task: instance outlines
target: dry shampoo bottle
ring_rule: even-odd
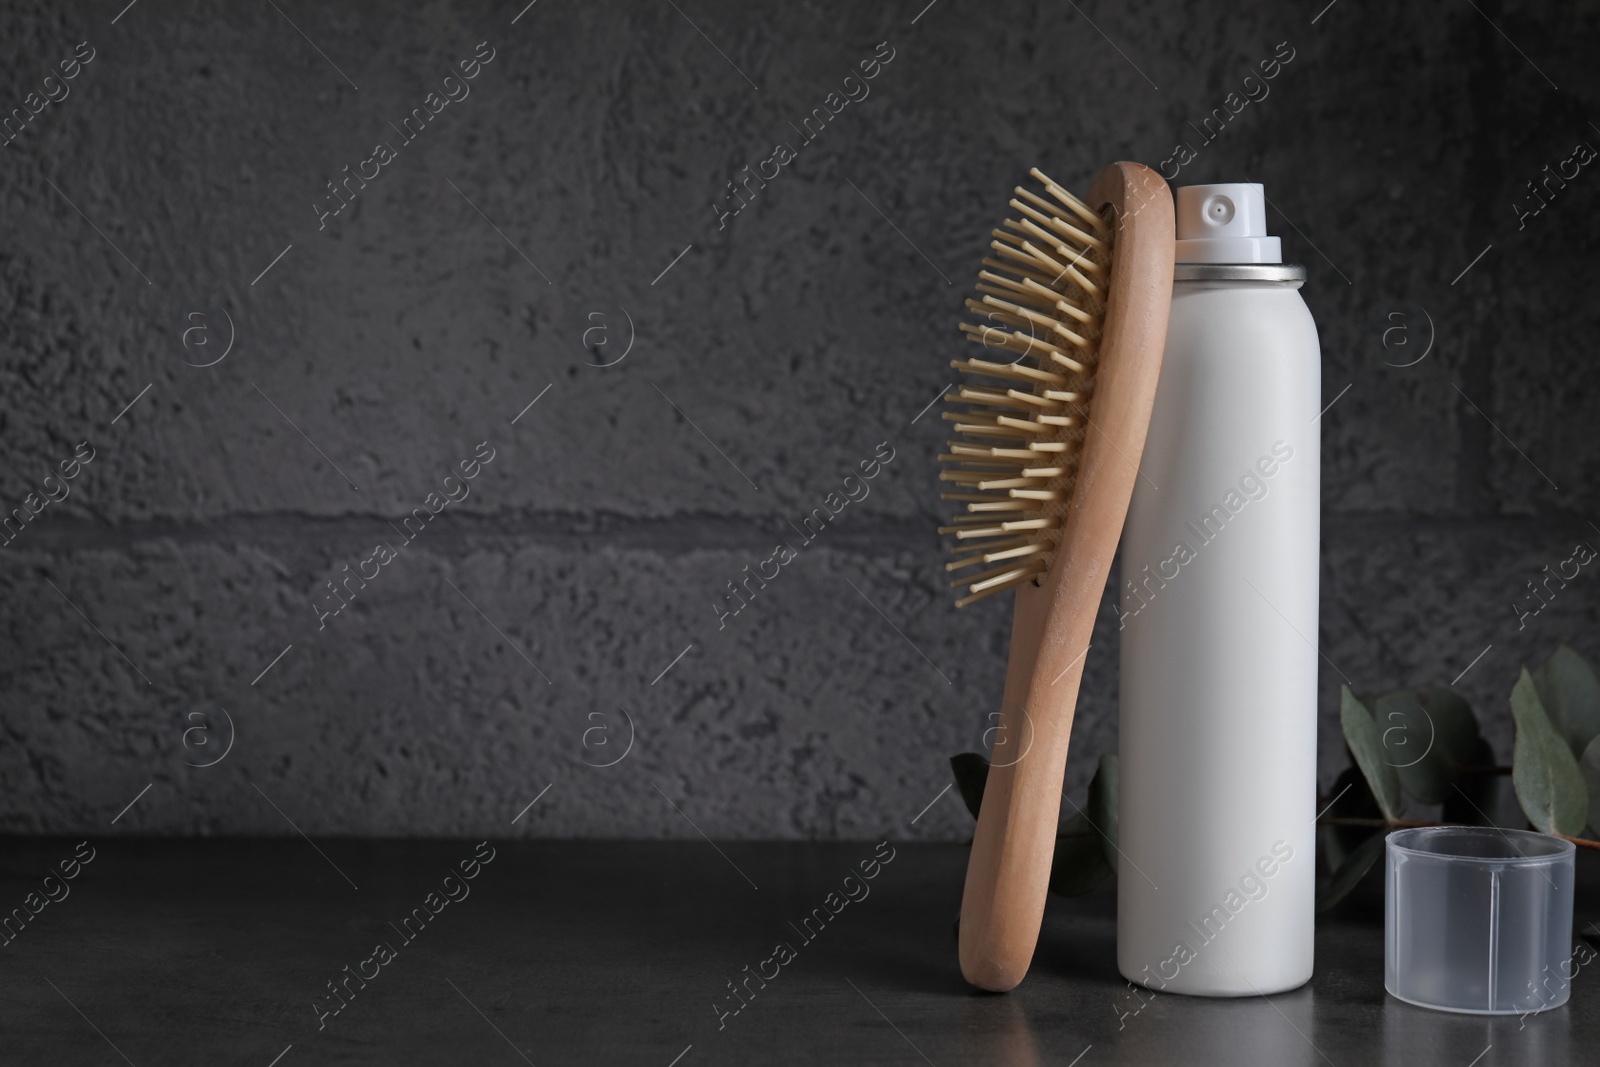
[[[1282,264],[1278,238],[1266,235],[1263,186],[1257,184],[1219,184],[1177,189],[1175,282],[1163,364],[1149,434],[1121,545],[1120,648],[1120,858],[1118,872],[1118,963],[1124,977],[1155,990],[1214,996],[1256,995],[1297,988],[1312,974],[1318,650],[1320,358],[1316,326],[1299,293],[1305,268]]]

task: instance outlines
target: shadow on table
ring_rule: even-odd
[[[1439,1050],[1448,1049],[1457,1054],[1496,1063],[1552,1064],[1573,1062],[1570,1028],[1570,1005],[1527,1016],[1507,1015],[1492,1016],[1445,1012],[1418,1007],[1386,996],[1382,1011],[1382,1042],[1383,1062],[1418,1063],[1436,1059]],[[1483,1055],[1493,1048],[1492,1056]]]

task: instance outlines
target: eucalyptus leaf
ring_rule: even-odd
[[[1574,836],[1581,833],[1589,817],[1588,790],[1576,759],[1567,743],[1550,722],[1529,672],[1523,668],[1509,698],[1516,727],[1513,756],[1513,782],[1518,799],[1530,822],[1542,832]]]
[[[1600,732],[1600,681],[1582,656],[1563,643],[1532,674],[1533,682],[1541,702],[1556,732],[1564,738],[1575,755],[1581,755],[1589,744]]]
[[[1087,814],[1079,812],[1068,819],[1057,836],[1048,888],[1051,893],[1066,897],[1080,896],[1098,887],[1114,873],[1114,867],[1107,861],[1102,843],[1104,837],[1090,824]]]
[[[1101,835],[1100,842],[1105,859],[1114,871],[1117,866],[1117,851],[1119,827],[1118,811],[1119,768],[1117,755],[1110,753],[1100,755],[1096,772],[1089,785],[1086,814]]]
[[[982,754],[967,752],[949,758],[956,784],[965,805],[974,818],[978,816],[989,769],[989,762]]]
[[[1590,827],[1600,827],[1600,735],[1589,742],[1578,764],[1587,789],[1589,807],[1588,814]]]
[[[1351,828],[1319,825],[1316,831],[1319,861],[1323,869],[1330,871],[1337,870],[1343,863],[1348,854],[1339,837],[1338,830]]]
[[[1330,910],[1347,896],[1385,853],[1386,832],[1380,831],[1371,836],[1352,852],[1330,879],[1317,885],[1315,910],[1320,913]]]
[[[1382,819],[1382,812],[1358,767],[1350,766],[1344,769],[1333,783],[1328,800],[1318,802],[1324,819]],[[1348,856],[1374,831],[1372,826],[1324,825],[1318,827],[1322,843],[1325,869],[1330,872],[1337,870]]]
[[[1451,787],[1463,769],[1474,765],[1481,737],[1478,720],[1464,699],[1444,688],[1402,689],[1379,698],[1374,705],[1376,723],[1380,729],[1385,761],[1395,768],[1403,791],[1425,804],[1442,803],[1452,791]]]
[[[1341,728],[1348,746],[1385,818],[1392,821],[1399,817],[1401,802],[1400,780],[1396,768],[1387,760],[1381,733],[1370,712],[1347,688],[1341,685]]]

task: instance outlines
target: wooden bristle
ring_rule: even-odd
[[[943,397],[952,407],[941,416],[959,435],[941,456],[941,497],[966,509],[938,530],[955,541],[946,572],[961,572],[951,585],[966,591],[956,604],[960,607],[1044,576],[1052,566],[1070,501],[1088,413],[1113,251],[1113,228],[1086,204],[1035,168],[1030,172],[1041,188],[1018,187],[1008,205],[1016,213],[995,229],[973,295],[964,301],[968,320],[958,324],[966,339],[987,349],[982,357],[953,360],[950,365],[969,377]]]
[[[1096,233],[1103,237],[1109,234],[1109,225],[1091,210],[1084,202],[1054,182],[1041,172],[1038,167],[1030,169],[1030,175],[1042,183],[1048,192],[1093,227]]]
[[[952,360],[950,364],[953,368],[977,375],[1005,378],[1013,378],[1033,382],[1062,385],[1067,384],[1067,378],[1057,373],[1015,363],[1003,363],[981,360]]]
[[[997,579],[1004,577],[1009,577],[1020,571],[1039,568],[1032,566],[1020,567],[1014,564],[1007,564],[1002,566],[958,579],[949,583],[951,588],[957,588],[965,586],[971,591],[981,591],[981,588],[986,588]]]

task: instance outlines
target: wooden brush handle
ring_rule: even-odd
[[[1039,587],[1030,582],[1017,589],[1010,657],[998,733],[967,870],[959,932],[961,969],[968,982],[983,989],[1006,992],[1021,982],[1031,961],[1042,920],[1053,855],[1065,767],[1078,689],[1089,643],[1138,472],[1160,370],[1170,304],[1175,249],[1172,198],[1165,182],[1154,171],[1138,163],[1118,162],[1099,175],[1087,200],[1092,208],[1114,207],[1116,222],[1108,300],[1083,451],[1055,563]]]

